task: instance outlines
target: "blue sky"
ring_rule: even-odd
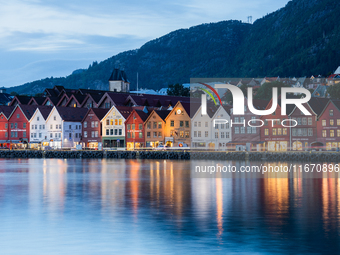
[[[10,87],[51,76],[58,77],[69,75],[72,71],[81,68],[86,68],[94,61],[102,61],[122,51],[139,48],[146,42],[180,28],[186,28],[199,24],[232,19],[246,21],[248,16],[253,16],[253,21],[286,5],[287,0],[208,0],[189,0],[185,1],[173,0],[165,0],[161,1],[151,0],[138,1],[134,0],[117,1],[113,0],[82,1],[78,0],[61,0],[57,1],[45,0],[0,0],[0,86]]]

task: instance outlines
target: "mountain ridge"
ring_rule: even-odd
[[[62,85],[67,88],[77,88],[108,89],[108,80],[114,67],[123,67],[131,83],[131,88],[135,90],[137,71],[139,75],[139,88],[159,89],[173,83],[187,83],[194,77],[256,77],[273,76],[288,77],[309,76],[317,74],[326,75],[337,67],[340,61],[340,21],[337,16],[340,10],[336,0],[322,0],[292,0],[286,6],[257,20],[252,24],[244,23],[234,20],[222,21],[215,23],[208,23],[174,31],[146,43],[138,49],[122,52],[99,63],[94,62],[87,70],[74,73],[66,77],[58,78],[47,78],[8,89],[10,91],[38,93],[42,92],[44,88],[56,85]]]

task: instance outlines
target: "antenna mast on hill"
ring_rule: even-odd
[[[248,17],[248,23],[251,24],[252,24],[252,16],[248,16],[247,19]]]
[[[137,96],[138,94],[138,71],[137,73]]]

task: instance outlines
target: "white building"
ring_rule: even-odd
[[[82,126],[81,122],[87,113],[88,109],[84,108],[60,107],[54,106],[46,121],[47,134],[47,138],[49,141],[49,145],[53,148],[73,148],[80,143],[82,131]]]
[[[192,138],[191,143],[191,148],[196,149],[202,149],[225,150],[227,147],[227,143],[231,141],[232,133],[229,125],[230,121],[230,116],[228,112],[227,113],[228,108],[221,106],[208,106],[207,115],[203,115],[201,112],[201,106],[194,115],[191,120],[191,129]],[[218,124],[214,126],[214,120],[218,119],[223,120],[228,123],[224,124]]]
[[[46,124],[46,120],[52,109],[52,107],[50,106],[37,106],[37,108],[34,113],[32,117],[29,121],[30,127],[30,147],[33,148],[41,148],[49,145],[48,135],[47,130]]]
[[[108,148],[122,148],[126,147],[125,134],[125,122],[128,117],[133,110],[131,107],[121,106],[112,106],[111,108],[104,117],[101,121],[102,125],[102,133],[103,147]]]

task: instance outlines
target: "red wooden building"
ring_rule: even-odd
[[[340,100],[336,100],[330,99],[320,115],[317,125],[317,141],[319,142],[316,146],[324,148],[327,150],[335,150],[340,147]]]
[[[16,105],[16,106],[11,115],[9,116],[8,123],[9,130],[8,131],[9,139],[8,137],[9,142],[13,145],[14,148],[18,148],[27,147],[27,143],[29,142],[30,132],[30,126],[29,121],[30,119],[33,115],[37,107],[36,105]]]
[[[9,145],[8,120],[9,117],[13,111],[15,107],[13,106],[0,106],[0,147],[9,147]]]
[[[126,140],[126,145],[127,149],[137,149],[145,147],[144,125],[144,123],[150,114],[140,110],[138,110],[134,109],[126,120],[125,122],[125,126],[126,134],[125,132]]]
[[[82,121],[82,141],[83,147],[97,149],[101,147],[102,141],[102,125],[101,121],[105,115],[106,115],[109,110],[110,109],[90,108]]]

